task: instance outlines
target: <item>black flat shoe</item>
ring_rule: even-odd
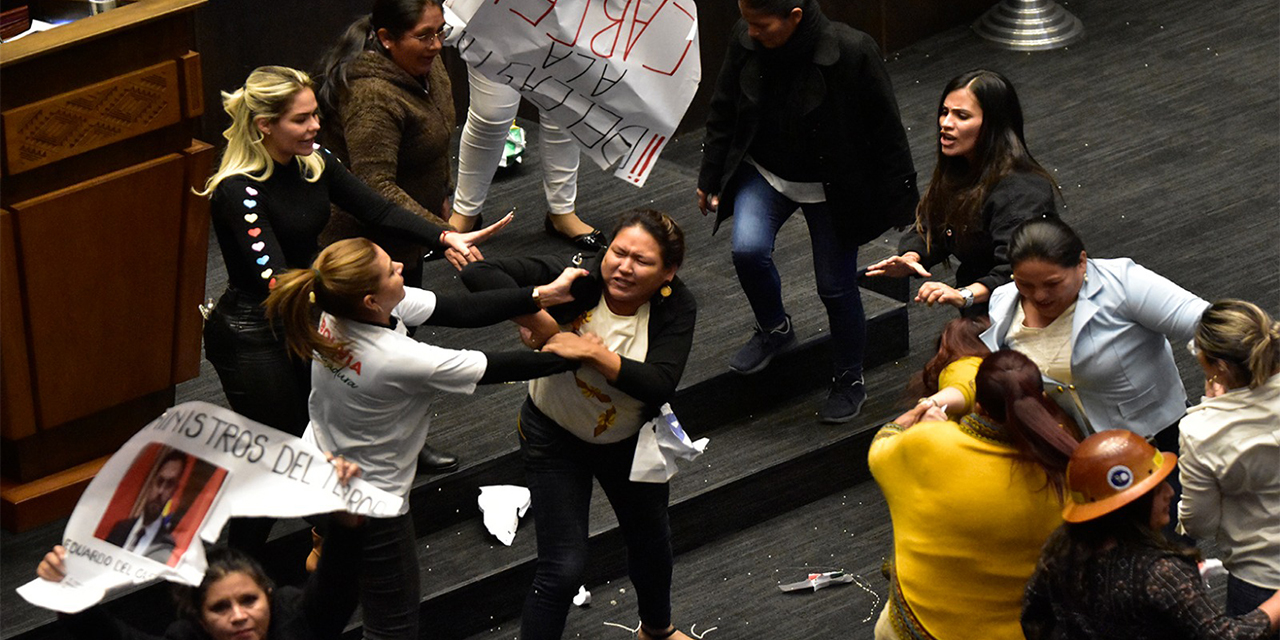
[[[547,234],[562,239],[567,240],[577,247],[586,251],[595,252],[604,249],[608,247],[608,241],[602,232],[597,229],[595,229],[590,232],[571,237],[564,234],[557,230],[548,215],[544,220],[544,229]]]
[[[428,473],[446,473],[456,470],[460,464],[457,457],[451,454],[437,450],[428,445],[424,445],[418,455],[417,473],[421,474]]]

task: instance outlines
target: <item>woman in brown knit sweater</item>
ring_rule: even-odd
[[[449,153],[450,136],[456,124],[450,81],[444,65],[436,62],[446,30],[439,0],[378,0],[369,15],[354,22],[324,58],[319,96],[323,113],[329,120],[324,130],[325,146],[345,162],[354,174],[392,201],[447,229],[453,183]],[[404,262],[406,283],[421,286],[422,258],[426,248],[405,239],[364,227],[354,216],[336,209],[321,239],[325,245],[347,237],[366,236],[385,249],[395,261]]]
[[[450,80],[443,64],[435,62],[447,33],[439,0],[376,0],[370,14],[353,23],[323,59],[322,84],[318,95],[322,111],[329,122],[324,129],[326,147],[345,162],[352,172],[386,198],[447,229],[453,188],[449,149],[450,137],[456,123]],[[403,276],[407,285],[421,287],[425,247],[401,235],[370,228],[336,206],[321,239],[323,246],[350,237],[366,237],[383,247],[393,260],[404,264]],[[458,458],[425,445],[420,455],[418,468],[422,471],[443,472],[458,468]]]

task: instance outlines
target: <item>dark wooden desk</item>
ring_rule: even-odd
[[[0,46],[0,67],[5,89],[0,98],[0,176],[0,342],[0,464],[0,524],[17,531],[66,515],[106,456],[173,401],[175,384],[198,375],[201,321],[197,308],[204,291],[208,222],[208,201],[190,192],[210,174],[213,147],[192,138],[204,105],[199,54],[194,52],[192,11],[205,0],[143,0]]]

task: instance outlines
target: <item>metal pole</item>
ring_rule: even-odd
[[[1082,22],[1052,0],[1004,0],[988,11],[972,25],[973,30],[982,37],[1009,49],[1025,51],[1054,49],[1065,46],[1079,39],[1083,34]]]

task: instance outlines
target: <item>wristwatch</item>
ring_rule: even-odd
[[[962,287],[957,290],[963,301],[962,308],[969,308],[975,303],[974,293],[966,287]]]
[[[538,287],[535,286],[532,291],[532,299],[536,306],[541,309],[544,307],[540,293]]]

